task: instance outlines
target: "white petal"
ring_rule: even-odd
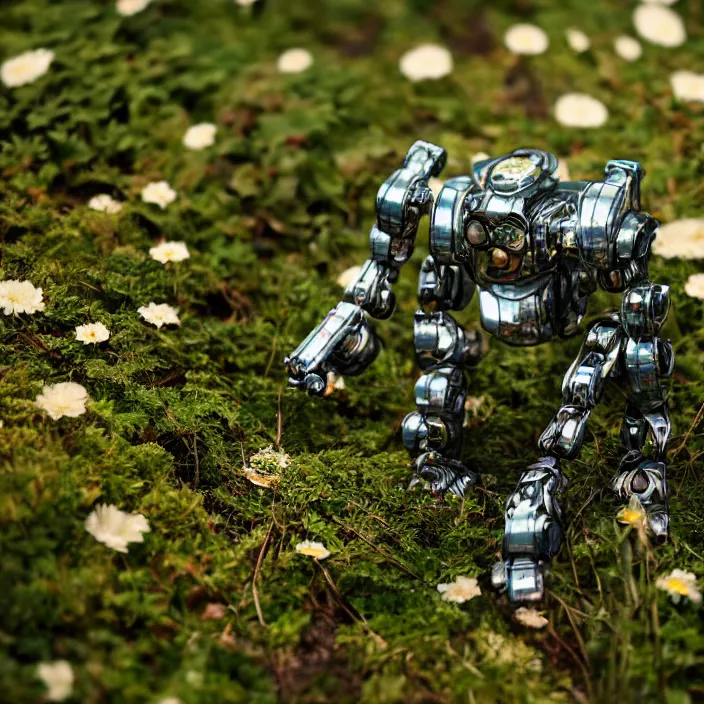
[[[4,61],[0,67],[0,78],[5,85],[9,87],[18,87],[33,82],[46,73],[55,56],[53,51],[42,48],[32,51],[28,51]]]
[[[675,12],[667,7],[656,4],[639,5],[634,12],[633,19],[637,32],[645,39],[651,43],[666,47],[674,47],[683,44],[686,40],[686,32],[684,24],[680,16]]]
[[[576,93],[571,93],[561,96],[555,103],[555,116],[558,122],[566,126],[581,128],[594,128],[604,125],[608,118],[608,111],[606,107],[601,101],[586,94]]]
[[[303,72],[311,66],[313,62],[313,56],[309,51],[303,48],[292,48],[282,53],[277,60],[277,68],[279,72],[290,74]]]
[[[151,0],[117,0],[116,7],[118,14],[125,16],[132,16],[144,10],[151,2]]]
[[[630,62],[635,61],[642,56],[642,48],[639,42],[635,39],[624,35],[617,38],[614,43],[614,47],[617,54],[619,56],[623,59]]]
[[[504,36],[504,42],[507,48],[514,54],[535,55],[544,53],[548,49],[549,41],[547,35],[541,28],[535,25],[527,23],[520,23],[514,25],[508,29]]]
[[[566,31],[566,38],[568,44],[572,50],[578,53],[582,53],[588,50],[591,46],[591,42],[588,36],[580,30],[573,28],[571,28]]]
[[[188,148],[194,150],[200,150],[208,147],[214,145],[216,130],[216,125],[209,123],[202,123],[190,127],[186,132],[183,138],[183,144]]]
[[[402,74],[413,81],[427,80],[436,80],[448,75],[453,71],[453,61],[450,53],[444,46],[433,44],[423,44],[404,54],[399,61],[399,68]]]

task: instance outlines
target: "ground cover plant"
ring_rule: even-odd
[[[645,166],[644,208],[666,224],[702,217],[704,80],[693,73],[704,64],[701,2],[685,0],[634,27],[635,3],[571,0],[473,1],[233,0],[23,0],[4,3],[1,11],[0,158],[0,281],[28,281],[33,288],[0,284],[0,675],[3,701],[194,702],[691,702],[704,698],[704,632],[694,581],[686,598],[672,597],[661,579],[676,568],[704,578],[702,435],[704,304],[696,275],[704,258],[702,220],[670,230],[670,242],[686,242],[678,258],[652,257],[651,279],[671,286],[674,305],[667,328],[678,358],[671,385],[671,541],[656,549],[633,526],[620,525],[606,487],[622,454],[618,436],[625,395],[614,385],[592,416],[583,454],[568,466],[568,541],[553,566],[542,611],[517,619],[505,598],[491,593],[486,577],[500,554],[504,499],[522,470],[537,457],[536,440],[559,403],[561,379],[578,350],[581,338],[520,351],[496,343],[471,377],[465,455],[482,473],[483,485],[460,501],[404,490],[410,470],[397,430],[413,403],[412,319],[418,268],[427,251],[425,228],[397,286],[398,310],[380,329],[386,347],[369,372],[318,400],[287,390],[282,360],[342,295],[337,277],[366,258],[376,190],[417,137],[444,145],[451,156],[443,178],[467,172],[476,153],[501,154],[523,145],[552,150],[575,178],[600,178],[606,160],[636,158]],[[433,75],[421,81],[407,53],[428,42],[442,48],[419,64]],[[560,97],[577,91],[600,101],[565,113],[555,110]],[[618,305],[618,298],[600,294],[592,300],[587,321]],[[534,29],[505,40],[506,30],[523,22]],[[477,328],[479,311],[472,306],[461,322]],[[19,67],[6,61],[43,48]]]

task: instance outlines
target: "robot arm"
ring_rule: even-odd
[[[397,280],[400,269],[412,254],[420,220],[423,215],[428,213],[433,203],[432,192],[428,186],[428,178],[440,174],[446,159],[446,151],[427,142],[417,141],[408,151],[402,168],[393,173],[379,189],[376,202],[377,220],[370,233],[371,256],[364,265],[358,278],[348,286],[343,299],[284,362],[288,368],[290,384],[313,395],[320,395],[325,391],[328,372],[351,375],[359,374],[371,364],[378,354],[379,344],[368,318],[387,319],[393,312],[396,301],[390,285]]]

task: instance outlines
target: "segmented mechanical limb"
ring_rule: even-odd
[[[497,588],[507,588],[511,601],[537,601],[543,597],[544,568],[559,550],[564,534],[564,521],[558,497],[568,484],[558,467],[559,459],[572,459],[578,455],[583,442],[586,424],[592,410],[601,398],[607,378],[618,371],[619,354],[624,335],[618,320],[599,321],[588,330],[579,355],[564,377],[562,389],[563,403],[539,439],[539,447],[546,455],[521,475],[516,489],[507,500],[505,517],[506,525],[503,546],[504,561],[495,566],[491,579]]]
[[[611,484],[619,499],[626,504],[635,494],[647,513],[649,525],[656,538],[663,540],[667,537],[669,522],[665,458],[670,429],[670,423],[666,403],[666,391],[662,382],[671,375],[674,364],[674,355],[670,341],[657,337],[669,311],[669,287],[645,281],[625,292],[622,300],[621,319],[626,338],[624,342],[623,369],[629,390],[629,401],[625,412],[621,435],[627,451]],[[652,439],[652,457],[648,460],[644,455],[648,438]]]
[[[397,279],[401,267],[411,256],[421,216],[429,211],[433,202],[432,192],[427,183],[431,176],[438,175],[444,166],[446,155],[444,150],[429,143],[418,141],[408,151],[402,168],[396,171],[387,179],[378,192],[376,204],[377,220],[370,233],[371,258],[364,265],[359,276],[347,289],[343,301],[337,305],[284,362],[288,368],[290,385],[314,395],[324,394],[328,372],[350,375],[359,374],[371,364],[377,356],[380,346],[368,317],[384,319],[391,315],[396,304],[390,285]]]
[[[475,288],[462,267],[436,265],[432,258],[428,256],[422,267],[419,284],[419,298],[422,304],[435,310],[431,312],[418,311],[415,316],[414,333],[415,347],[419,365],[424,372],[416,384],[415,393],[417,410],[407,415],[402,424],[404,444],[414,458],[415,477],[410,487],[426,482],[432,490],[440,493],[449,492],[462,496],[467,488],[478,481],[478,475],[460,462],[466,390],[463,368],[478,362],[484,351],[481,333],[462,329],[447,311],[448,308],[462,308],[467,304]]]

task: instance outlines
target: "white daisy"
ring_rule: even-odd
[[[245,475],[249,481],[258,486],[266,488],[272,488],[276,486],[280,483],[282,471],[287,468],[290,458],[284,451],[275,451],[271,444],[250,457],[249,462],[244,469]]]
[[[704,300],[704,272],[690,275],[684,286],[685,292],[692,297]]]
[[[516,621],[521,624],[528,627],[538,629],[544,628],[549,622],[542,614],[534,608],[520,607],[514,611],[513,616]]]
[[[291,74],[303,72],[313,64],[313,56],[309,51],[303,48],[292,48],[282,53],[277,60],[277,70],[281,73]]]
[[[532,55],[536,55],[544,53],[548,49],[549,42],[547,34],[539,27],[535,25],[527,23],[519,23],[510,27],[506,32],[504,36],[504,42],[509,51],[515,54]]]
[[[163,264],[170,262],[180,262],[190,257],[187,245],[183,242],[167,241],[160,244],[149,249],[150,257]]]
[[[201,150],[214,144],[216,131],[216,125],[209,123],[201,123],[192,126],[187,130],[183,138],[183,144],[188,148],[194,150]]]
[[[569,93],[563,95],[556,101],[554,111],[556,120],[566,126],[580,128],[594,128],[604,125],[608,118],[608,111],[605,105],[596,98],[582,93]]]
[[[157,205],[163,209],[175,200],[177,196],[176,192],[171,188],[168,182],[163,180],[158,182],[151,182],[144,187],[141,192],[142,200],[147,203],[152,203]]]
[[[680,569],[675,569],[668,575],[659,577],[656,581],[656,585],[658,588],[668,592],[672,597],[673,602],[678,603],[682,598],[686,598],[696,604],[701,603],[702,599],[701,591],[696,587],[696,576],[692,573],[684,571]]]
[[[85,529],[98,541],[112,549],[122,553],[128,553],[128,544],[135,542],[140,543],[144,542],[143,534],[151,530],[148,520],[141,514],[134,514],[123,512],[114,505],[100,504],[88,515],[85,521]]]
[[[674,221],[660,226],[655,240],[652,245],[652,252],[665,258],[704,259],[704,218],[687,218]]]
[[[670,75],[670,81],[673,93],[676,98],[683,101],[704,102],[704,74],[699,74],[686,70],[679,70]]]
[[[26,52],[4,61],[0,67],[0,78],[7,87],[17,87],[31,83],[46,73],[55,56],[53,51],[42,48]]]
[[[106,326],[101,322],[98,322],[77,326],[75,330],[76,340],[85,343],[83,345],[100,343],[108,340],[110,336],[110,332]]]
[[[623,35],[616,38],[614,42],[614,48],[617,55],[621,58],[627,61],[632,62],[640,58],[642,54],[642,48],[640,43],[635,39],[629,36]]]
[[[400,72],[411,81],[436,80],[449,75],[453,69],[453,59],[449,51],[443,46],[435,44],[423,44],[407,52],[400,58],[399,65]]]
[[[668,7],[656,4],[645,4],[637,7],[634,12],[633,19],[636,30],[641,37],[654,44],[666,47],[674,47],[683,44],[686,40],[686,30],[681,17]]]
[[[326,558],[331,554],[324,545],[323,543],[309,540],[305,540],[297,544],[295,549],[298,553],[315,558],[317,560],[321,560]]]
[[[54,421],[64,417],[77,417],[85,413],[89,397],[87,391],[82,385],[72,382],[64,382],[51,385],[45,385],[35,400],[36,405],[47,413]]]
[[[345,289],[347,289],[349,285],[356,281],[362,270],[362,266],[357,265],[350,267],[344,271],[337,277],[336,282],[337,284]]]
[[[117,0],[116,7],[118,14],[125,16],[132,16],[142,11],[150,4],[152,0]]]
[[[437,590],[442,596],[443,600],[456,603],[462,603],[482,594],[476,578],[470,578],[463,576],[458,576],[454,582],[437,584]]]
[[[122,203],[114,199],[109,194],[100,194],[91,198],[88,202],[88,207],[94,210],[111,214],[119,213],[123,207]]]
[[[138,309],[139,314],[148,322],[160,329],[163,325],[180,325],[180,320],[178,314],[178,310],[167,304],[157,304],[151,301],[148,306],[143,306]]]
[[[566,31],[566,39],[568,44],[572,50],[578,53],[586,52],[591,47],[591,42],[588,36],[582,31],[578,29],[571,28]]]
[[[43,311],[45,307],[43,300],[43,290],[34,286],[30,281],[10,280],[0,281],[0,307],[5,315],[24,313],[32,314]]]
[[[75,678],[73,670],[69,662],[65,660],[55,660],[57,661],[40,663],[37,667],[37,674],[47,688],[45,698],[50,701],[57,702],[62,701],[71,695]]]

